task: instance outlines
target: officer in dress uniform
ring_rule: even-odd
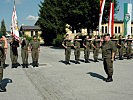
[[[65,49],[65,63],[66,65],[70,65],[70,61],[71,49],[72,43],[71,45],[71,40],[68,33],[67,35],[66,33],[66,36],[63,42],[62,41],[62,45]]]
[[[85,40],[83,42],[84,49],[84,53],[85,63],[89,63],[89,59],[90,51],[91,43],[92,39],[91,41],[90,36],[86,36]]]

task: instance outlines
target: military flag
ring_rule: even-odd
[[[18,23],[16,11],[15,1],[14,0],[14,5],[13,9],[12,20],[11,28],[11,32],[13,36],[13,38],[14,36],[16,40],[17,38],[18,42],[20,40],[19,36],[19,32]]]
[[[131,27],[132,13],[132,4],[130,3],[124,3],[124,35],[126,39],[128,35],[131,35]]]
[[[110,8],[109,19],[109,23],[108,28],[109,26],[109,33],[111,37],[114,33],[114,3],[112,1],[110,4]]]
[[[100,35],[102,21],[103,13],[104,8],[105,4],[105,1],[107,0],[100,0],[100,8],[99,21],[99,33]]]

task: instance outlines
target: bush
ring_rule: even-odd
[[[57,47],[61,47],[62,45],[62,43],[64,39],[64,35],[62,34],[57,34],[57,36],[53,41],[53,45]]]
[[[33,37],[26,36],[26,38],[29,42],[34,39],[33,38]]]

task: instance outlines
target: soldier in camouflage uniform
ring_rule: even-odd
[[[26,37],[25,35],[21,43],[21,54],[23,65],[22,63],[23,67],[24,68],[28,68],[28,52],[29,42],[26,38]]]
[[[33,63],[32,61],[33,67],[38,67],[39,63],[38,64],[39,55],[40,47],[40,43],[35,35],[34,37],[33,35],[33,39],[30,43],[31,52],[32,58]]]
[[[75,37],[74,42],[74,46],[75,52],[74,50],[75,60],[75,64],[80,64],[79,60],[80,56],[80,44],[81,38],[80,40],[78,35],[76,36]]]
[[[106,83],[107,82],[112,82],[113,81],[112,77],[113,73],[113,63],[114,59],[115,49],[114,43],[112,43],[112,41],[110,39],[110,35],[108,34],[107,33],[104,37],[104,41],[102,45],[102,50],[103,54],[102,52],[103,56],[103,61],[104,69],[107,75]]]
[[[4,58],[4,54],[5,54],[4,50],[5,42],[2,38],[2,34],[0,34],[0,92],[5,92],[6,90],[6,89],[1,87],[1,82],[3,78],[3,72]]]
[[[123,56],[124,46],[124,40],[120,34],[119,38],[117,46],[118,45],[119,56],[119,60],[123,60]]]
[[[89,59],[90,51],[91,44],[91,40],[89,36],[86,36],[85,40],[83,42],[84,49],[84,53],[85,63],[89,63]]]
[[[69,34],[67,34],[66,37],[62,43],[62,45],[65,49],[65,63],[66,65],[70,65],[70,61],[69,63],[70,59],[71,51],[71,39],[69,38]]]
[[[95,38],[92,42],[93,51],[94,55],[93,53],[94,62],[98,62],[98,55],[100,47],[100,40],[98,40],[98,36],[96,35],[95,34]]]
[[[115,47],[115,51],[114,60],[115,62],[115,58],[117,51],[117,46],[118,38],[117,40],[115,35],[113,35],[111,39],[111,40],[113,43]]]
[[[126,51],[127,57],[127,59],[131,59],[132,47],[132,37],[131,39],[129,34],[128,37],[126,41],[127,45]]]

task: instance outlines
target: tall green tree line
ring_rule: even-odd
[[[2,33],[5,37],[6,33],[6,28],[4,18],[1,22],[0,33],[1,35]]]
[[[65,28],[66,24],[70,24],[68,25],[72,26],[72,30],[77,30],[77,31],[81,29],[82,28],[87,28],[88,30],[90,29],[95,31],[98,26],[99,18],[100,4],[100,0],[43,0],[39,6],[40,7],[39,14],[39,18],[36,24],[40,26],[43,32],[42,36],[44,39],[46,44],[51,44],[54,38],[56,38],[57,34],[64,34],[65,32]],[[106,0],[106,2],[103,17],[103,22],[106,23],[108,19],[110,4],[113,0]],[[114,0],[115,4],[115,12],[117,12],[118,3],[117,0]]]

